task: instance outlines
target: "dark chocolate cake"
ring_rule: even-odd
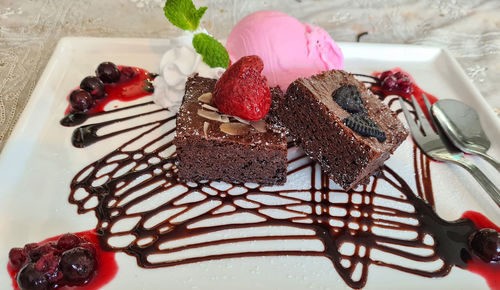
[[[184,181],[194,181],[211,180],[238,183],[252,182],[264,185],[284,184],[286,180],[287,156],[287,142],[285,132],[266,131],[264,121],[249,122],[220,114],[210,101],[216,80],[200,77],[196,75],[189,78],[186,84],[185,95],[176,120],[176,135],[173,141],[177,148],[179,178]],[[282,92],[278,89],[271,89],[272,98],[282,98]]]
[[[323,171],[334,181],[346,190],[368,183],[370,177],[390,156],[394,151],[407,137],[408,132],[393,112],[349,73],[343,71],[333,70],[321,73],[308,78],[299,78],[289,86],[285,95],[280,98],[274,98],[271,110],[271,119],[287,128],[289,133],[311,158],[319,163]],[[340,88],[357,91],[361,105],[360,112],[353,112],[347,107],[342,108],[334,99],[336,91]]]

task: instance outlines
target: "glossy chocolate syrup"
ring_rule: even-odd
[[[102,135],[98,135],[98,130],[110,125],[121,122],[157,113],[166,110],[164,109],[158,109],[152,111],[125,117],[104,122],[81,126],[74,130],[72,136],[72,143],[74,147],[81,148],[86,147],[99,141],[124,133],[128,132],[151,125],[161,123],[161,121],[153,121],[140,124],[130,127]],[[145,105],[146,103],[139,105]]]
[[[67,114],[64,118],[60,120],[60,125],[67,127],[71,127],[80,125],[87,121],[90,118],[121,111],[152,104],[155,102],[147,102],[135,105],[120,108],[107,111],[101,111],[93,113],[83,112],[71,112]]]
[[[429,160],[414,146],[414,166],[417,189],[417,193],[391,168],[383,166],[380,173],[370,184],[346,193],[331,182],[310,159],[290,144],[289,151],[294,152],[289,159],[288,175],[291,180],[295,174],[302,174],[305,183],[295,188],[281,190],[249,184],[222,186],[218,183],[180,183],[177,177],[175,149],[171,141],[175,132],[175,115],[155,122],[152,127],[80,171],[72,181],[69,202],[77,205],[79,213],[94,211],[98,219],[97,230],[104,248],[113,251],[123,251],[136,257],[139,266],[148,268],[173,266],[210,260],[240,257],[285,255],[326,257],[348,285],[354,288],[361,288],[367,283],[369,266],[373,264],[427,277],[445,276],[453,266],[465,268],[471,256],[467,246],[469,235],[477,229],[469,219],[447,222],[440,218],[433,209],[433,196]],[[247,250],[245,242],[283,241],[284,240],[318,240],[324,248],[316,250],[291,249]],[[442,260],[441,266],[432,270],[424,270],[371,256],[374,251],[395,255],[416,263],[431,263]],[[238,244],[242,245],[239,252],[200,251],[199,255],[183,254],[190,251]],[[222,232],[244,230],[246,234],[215,239],[207,237]],[[271,235],[257,231],[269,227],[282,227],[289,232]],[[132,238],[124,245],[116,245],[111,241],[117,238]],[[132,226],[118,230],[120,223],[132,220]],[[344,245],[352,245],[353,250],[350,254],[341,250]],[[245,221],[233,222],[235,216],[247,215]],[[380,229],[395,232],[401,235],[387,235],[380,233]],[[410,231],[415,236],[410,239],[402,237]],[[146,204],[150,204],[148,209],[139,209]],[[201,238],[196,242],[187,242],[194,238]],[[284,214],[280,216],[275,215],[276,210]],[[428,251],[424,255],[416,250]],[[141,118],[140,114],[129,118]]]

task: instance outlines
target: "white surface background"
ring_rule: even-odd
[[[500,1],[496,0],[283,0],[279,1],[267,0],[194,0],[197,6],[203,5],[209,7],[202,21],[203,25],[219,39],[226,38],[234,24],[247,14],[262,9],[273,9],[283,11],[303,21],[324,27],[338,41],[354,41],[358,33],[369,31],[369,35],[362,37],[362,42],[397,43],[417,44],[443,47],[449,50],[492,107],[500,109]],[[95,36],[168,38],[178,34],[179,30],[168,23],[163,14],[163,0],[88,0],[84,1],[64,0],[0,0],[0,151],[3,146],[20,114],[24,108],[58,40],[64,36]]]

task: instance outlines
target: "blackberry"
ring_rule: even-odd
[[[375,137],[379,142],[383,142],[387,139],[385,134],[376,123],[365,114],[360,113],[358,114],[354,114],[343,119],[343,123],[349,128],[363,136],[368,137]]]
[[[366,109],[365,109],[363,101],[357,88],[353,85],[345,85],[340,87],[332,93],[332,97],[335,102],[343,109],[348,112],[352,114],[359,113],[366,113]]]

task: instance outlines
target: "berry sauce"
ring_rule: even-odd
[[[117,66],[122,73],[119,81],[115,83],[104,83],[106,96],[94,100],[93,106],[88,110],[84,112],[74,112],[69,104],[65,112],[65,116],[60,123],[64,126],[73,126],[81,124],[90,116],[105,112],[105,108],[110,102],[115,101],[127,102],[136,100],[151,94],[152,90],[152,82],[155,76],[144,69],[135,67],[121,66]],[[69,101],[69,94],[67,98]]]
[[[467,270],[482,276],[487,282],[491,289],[500,289],[500,263],[487,263],[477,257],[473,256],[469,261],[467,265]],[[462,217],[471,220],[478,229],[488,228],[496,230],[498,232],[500,232],[500,228],[492,222],[486,217],[480,213],[472,211],[468,211],[463,213]]]
[[[425,113],[428,119],[429,117],[425,105],[423,98],[424,93],[431,104],[435,103],[439,99],[427,92],[426,92],[418,86],[413,78],[409,73],[405,71],[400,68],[395,68],[390,71],[396,73],[401,73],[407,76],[411,81],[411,87],[410,92],[401,92],[396,94],[410,101],[411,103],[411,96],[413,95],[418,103]],[[385,91],[380,84],[376,84],[378,85],[373,85],[370,89],[375,93],[380,93],[378,94],[387,95],[391,93]],[[376,72],[372,74],[376,77],[380,77],[382,74],[382,72]]]
[[[118,271],[118,266],[115,259],[115,252],[104,251],[100,245],[99,237],[95,230],[90,230],[74,234],[84,239],[92,244],[96,250],[97,267],[93,276],[89,282],[82,286],[77,286],[81,289],[85,289],[89,290],[94,289],[99,289],[111,281]],[[7,266],[7,270],[12,280],[13,289],[19,289],[16,279],[16,275],[18,271],[14,270],[8,262]],[[48,238],[36,244],[41,245],[53,241],[57,241],[62,235]],[[70,289],[74,287],[62,286],[57,289]]]

